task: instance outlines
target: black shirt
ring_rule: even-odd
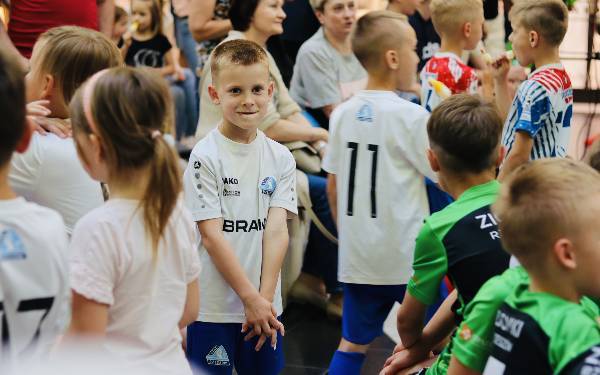
[[[421,71],[428,60],[439,50],[441,43],[441,39],[435,30],[431,19],[427,20],[424,20],[419,12],[415,12],[415,14],[409,17],[409,22],[415,31],[417,38],[417,53],[419,57],[418,71]]]
[[[125,58],[125,63],[130,66],[138,67],[143,66],[148,67],[159,68],[164,66],[164,57],[168,51],[172,48],[172,46],[168,39],[163,34],[158,34],[151,39],[144,41],[133,39]],[[122,41],[118,44],[122,45]]]

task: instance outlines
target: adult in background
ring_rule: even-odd
[[[197,75],[199,76],[213,49],[225,38],[232,27],[228,14],[230,7],[231,0],[190,0],[188,7],[189,28],[198,45],[197,51],[198,55],[197,68]]]
[[[173,16],[174,22],[175,36],[177,44],[184,56],[190,69],[195,73],[198,65],[198,58],[196,50],[197,48],[196,43],[191,33],[189,25],[190,0],[171,0],[171,12]]]
[[[301,109],[290,96],[273,57],[267,52],[271,78],[274,83],[273,99],[269,104],[266,115],[259,127],[270,139],[280,142],[304,141],[310,143],[324,155],[328,132],[322,128],[313,127],[301,113]],[[327,304],[326,291],[337,296],[327,306],[331,314],[341,316],[341,304],[337,279],[337,246],[324,237],[315,226],[311,225],[301,278],[301,283],[295,288],[297,293],[314,303],[323,306]],[[283,31],[282,22],[286,16],[282,8],[284,0],[232,0],[229,15],[233,29],[225,40],[242,39],[253,41],[265,49],[267,41],[271,36],[280,35]],[[200,118],[196,135],[199,139],[216,127],[222,119],[222,113],[219,107],[213,104],[206,93],[212,82],[209,56],[203,71]],[[336,233],[326,194],[326,178],[308,174],[309,192],[313,205],[313,209],[320,220],[330,232]]]
[[[291,83],[290,91],[292,98],[308,111],[323,127],[328,127],[328,121],[331,113],[336,106],[366,86],[366,72],[352,52],[350,36],[354,24],[356,20],[356,8],[354,0],[309,0],[321,25],[320,29],[302,45],[298,53]]]
[[[110,38],[114,20],[114,0],[10,0],[10,20],[8,26],[8,39],[2,24],[0,22],[0,47],[18,50],[22,57],[20,62],[24,67],[28,65],[26,59],[30,58],[34,44],[40,34],[53,27],[67,25],[74,25],[98,30]]]

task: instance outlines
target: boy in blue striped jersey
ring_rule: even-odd
[[[510,67],[509,58],[503,57],[493,63],[494,71],[496,98],[499,110],[506,118],[502,139],[502,143],[506,148],[507,156],[501,168],[499,178],[501,180],[517,167],[531,160],[550,157],[565,157],[569,139],[573,97],[570,79],[560,61],[558,48],[566,33],[568,22],[568,11],[562,0],[522,0],[514,5],[509,15],[513,31],[509,38],[512,43],[515,56],[521,66],[529,66],[533,64],[536,68],[520,86],[510,106],[508,91],[507,75]]]

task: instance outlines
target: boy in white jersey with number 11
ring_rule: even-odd
[[[414,83],[418,61],[415,51],[417,37],[404,16],[387,10],[368,13],[358,21],[352,42],[353,51],[368,73],[368,87],[335,109],[330,120],[331,141],[322,167],[328,172],[328,193],[332,212],[336,218],[339,236],[339,257],[338,280],[344,283],[344,301],[342,323],[342,340],[330,364],[329,375],[359,375],[369,344],[382,333],[383,322],[396,301],[401,302],[410,276],[416,237],[421,223],[428,213],[428,207],[424,176],[436,179],[428,163],[426,153],[429,146],[426,127],[429,114],[424,108],[400,98],[395,94],[395,90],[408,90]]]
[[[222,44],[214,50],[211,64],[213,84],[204,95],[210,95],[211,100],[222,107],[223,119],[218,128],[213,130],[194,147],[184,177],[185,200],[201,234],[200,256],[203,266],[201,274],[201,305],[198,320],[188,327],[187,352],[190,361],[204,374],[232,374],[233,367],[239,375],[249,374],[276,375],[283,368],[283,354],[281,340],[285,328],[278,320],[282,312],[279,274],[288,244],[287,218],[290,213],[297,214],[295,186],[295,161],[286,147],[266,137],[257,127],[264,116],[273,92],[273,84],[270,80],[267,54],[260,46],[245,40],[234,40]],[[270,345],[264,345],[266,339]]]

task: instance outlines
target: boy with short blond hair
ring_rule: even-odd
[[[569,141],[572,112],[573,93],[570,78],[561,63],[558,50],[566,32],[568,24],[568,9],[561,0],[522,0],[515,3],[509,15],[513,29],[509,39],[512,43],[514,55],[521,66],[535,65],[537,69],[529,75],[528,79],[520,85],[511,105],[506,78],[510,67],[509,61],[505,56],[494,63],[494,72],[496,99],[501,115],[506,118],[502,142],[507,150],[507,157],[501,168],[499,178],[501,180],[520,165],[530,160],[551,157],[565,157]]]
[[[222,106],[223,121],[193,148],[184,177],[185,200],[197,225],[202,241],[199,247],[203,266],[200,276],[200,292],[202,300],[198,320],[188,327],[187,352],[192,364],[198,367],[202,374],[231,374],[234,368],[238,374],[278,374],[283,366],[282,343],[283,326],[278,320],[282,313],[280,285],[280,271],[288,244],[287,215],[297,213],[295,186],[295,161],[288,149],[267,137],[257,127],[264,117],[274,89],[270,79],[268,59],[264,50],[255,43],[244,40],[234,40],[220,44],[214,51],[211,65],[212,81],[207,94],[215,105]],[[268,338],[270,346],[262,346]]]
[[[432,79],[440,82],[448,88],[452,94],[463,93],[476,94],[478,85],[478,80],[475,70],[462,62],[460,58],[463,50],[471,50],[476,48],[482,37],[484,17],[483,12],[483,4],[481,0],[432,0],[430,4],[432,22],[441,39],[441,45],[439,50],[425,65],[420,74],[421,84],[421,104],[430,112],[444,99],[435,90],[430,81]]]
[[[562,158],[534,160],[509,176],[493,209],[499,220],[503,243],[507,251],[517,258],[529,275],[530,283],[518,285],[496,313],[493,346],[483,374],[528,374],[541,373],[564,374],[591,374],[600,372],[600,364],[597,359],[600,348],[599,312],[597,306],[584,303],[585,297],[600,298],[600,275],[597,270],[600,259],[600,227],[597,219],[600,214],[600,174],[584,163]]]
[[[329,374],[359,375],[369,344],[382,333],[383,323],[394,303],[402,300],[410,274],[414,243],[420,224],[427,214],[428,208],[423,175],[435,178],[427,162],[426,151],[428,144],[426,129],[428,114],[423,108],[398,97],[394,90],[405,90],[414,84],[418,59],[415,52],[416,36],[404,16],[388,11],[376,11],[363,16],[357,23],[352,42],[353,51],[368,73],[368,86],[333,111],[330,124],[331,133],[329,147],[322,166],[328,173],[328,196],[333,215],[337,219],[339,238],[339,256],[338,279],[344,283],[343,329],[342,340],[330,363]],[[382,228],[395,228],[388,232]]]

